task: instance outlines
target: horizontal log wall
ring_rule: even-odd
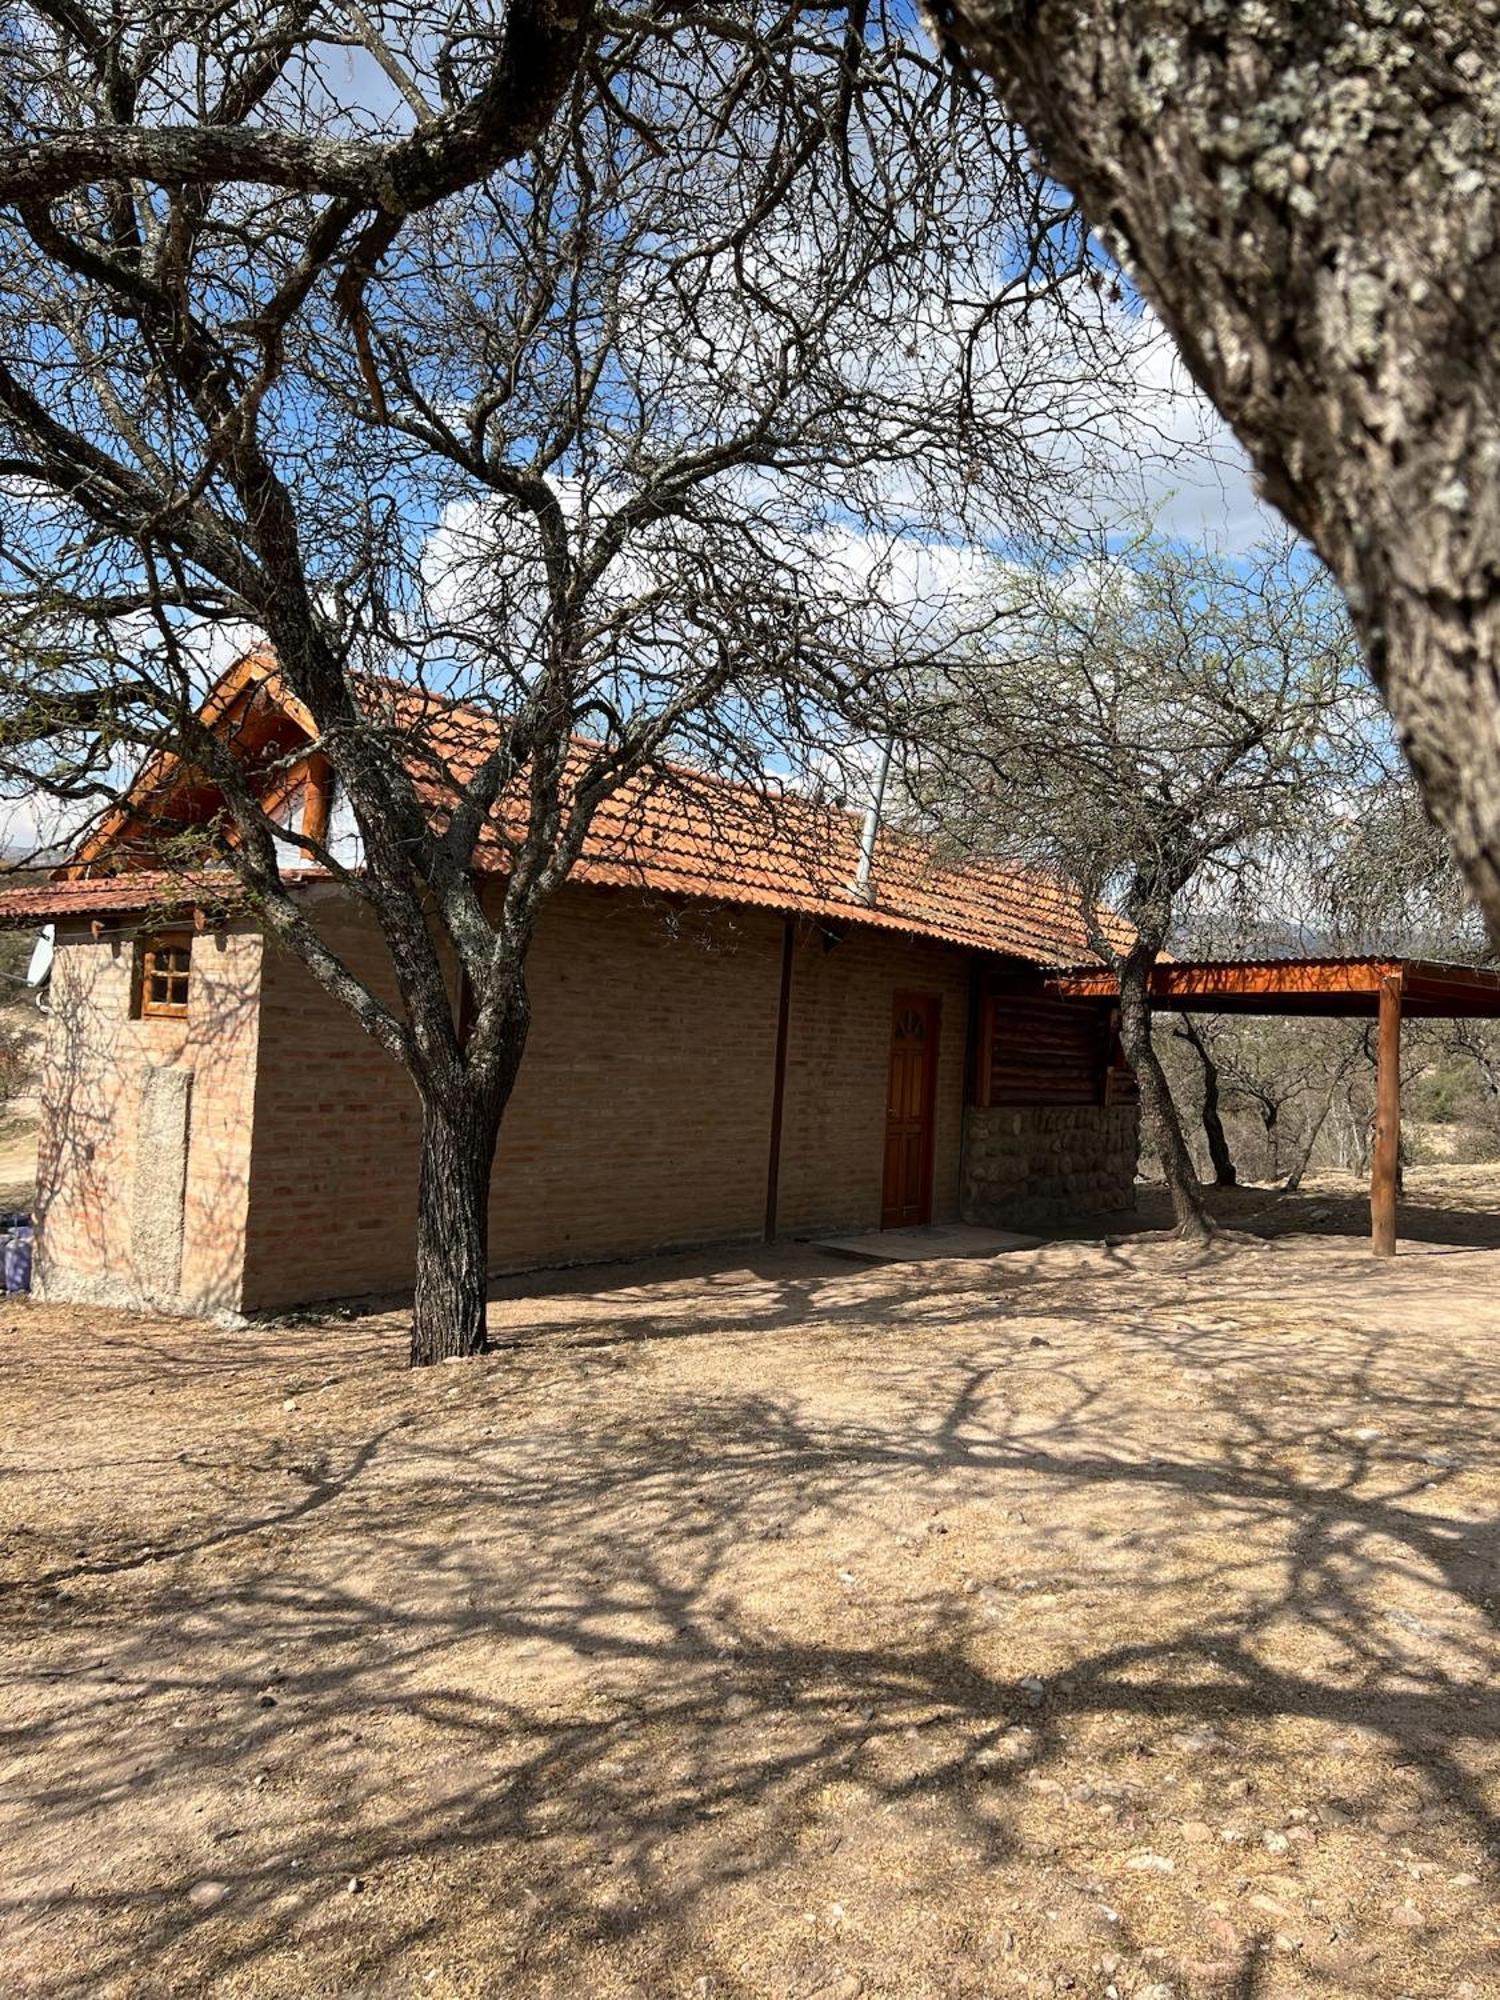
[[[1063,1000],[1030,986],[1014,983],[992,984],[983,995],[980,1034],[981,1052],[973,1099],[980,1106],[1100,1105],[1134,1099],[1134,1079],[1119,1057],[1113,1007],[1104,1002]]]

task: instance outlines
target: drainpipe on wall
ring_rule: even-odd
[[[773,1074],[773,1085],[763,1240],[770,1244],[776,1237],[780,1165],[786,1082],[790,1007],[796,936],[796,918],[787,914],[784,922]]]

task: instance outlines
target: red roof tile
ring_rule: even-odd
[[[678,766],[663,775],[631,779],[600,805],[573,875],[580,882],[863,924],[1027,960],[1055,970],[1094,962],[1075,899],[1062,883],[1040,871],[987,860],[946,861],[927,840],[888,826],[877,837],[869,899],[855,889],[863,816],[800,796],[763,790]],[[234,899],[234,878],[218,872],[187,877],[153,871],[38,884],[0,893],[0,923],[41,922],[58,916],[124,913]],[[384,682],[372,707],[386,706],[394,727],[422,741],[428,757],[412,756],[412,771],[431,812],[442,817],[448,783],[462,784],[499,740],[495,718],[412,689]],[[502,874],[510,863],[509,844],[522,830],[521,801],[503,799],[477,856],[482,870]],[[578,744],[573,754],[581,766],[591,746]]]
[[[82,879],[55,879],[0,892],[0,924],[43,923],[58,918],[150,913],[164,917],[176,916],[200,906],[217,909],[234,905],[244,895],[236,877],[224,870],[204,870],[185,873],[157,870],[140,870]]]
[[[926,839],[886,825],[877,838],[868,901],[854,889],[864,815],[767,786],[762,789],[678,765],[625,782],[598,807],[573,877],[578,880],[873,925],[1061,968],[1094,962],[1075,897],[1065,884],[1039,870],[984,859],[944,860]],[[419,733],[437,766],[457,785],[465,782],[500,739],[493,716],[398,684],[380,684],[395,727]],[[518,802],[501,803],[492,833],[480,843],[480,862],[499,873],[508,865],[507,841],[523,832]],[[431,811],[441,816],[445,786],[431,767],[412,767]],[[572,754],[580,767],[595,746],[579,743]]]

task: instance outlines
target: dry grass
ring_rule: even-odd
[[[1418,1179],[1415,1224],[1432,1242],[1381,1268],[1340,1235],[1234,1239],[1197,1267],[1153,1240],[914,1269],[854,1267],[807,1252],[675,1260],[505,1287],[493,1357],[408,1377],[396,1317],[241,1331],[20,1307],[4,1333],[3,1914],[0,1991],[8,1995],[941,1995],[1488,1996],[1500,1993],[1494,1854],[1500,1799],[1495,1615],[1500,1557],[1500,1175],[1434,1169]],[[1274,1206],[1262,1226],[1336,1229],[1357,1212],[1322,1193]]]

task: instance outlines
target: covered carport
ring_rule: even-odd
[[[1403,1019],[1500,1018],[1500,970],[1414,959],[1364,957],[1160,962],[1150,971],[1149,998],[1153,1010],[1242,1014],[1341,1016],[1376,1020],[1376,1114],[1370,1193],[1372,1247],[1377,1256],[1393,1256],[1396,1246],[1400,1139],[1400,1045]],[[1062,998],[1105,1000],[1118,991],[1113,973],[1092,969],[1053,976],[1048,985]]]

